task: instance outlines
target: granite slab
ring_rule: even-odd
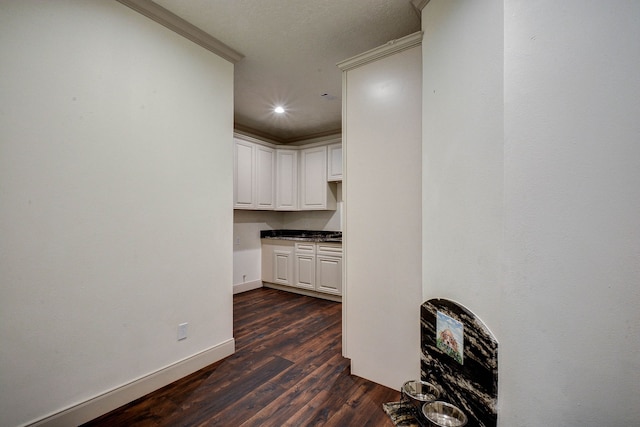
[[[421,379],[434,384],[442,390],[440,399],[453,404],[463,410],[469,419],[467,427],[497,427],[498,366],[498,342],[488,328],[473,312],[456,302],[445,299],[430,299],[421,305]]]
[[[260,230],[260,238],[263,239],[291,240],[296,241],[321,242],[342,243],[342,231],[312,230],[303,230],[281,229],[276,230]]]

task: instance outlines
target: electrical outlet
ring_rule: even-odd
[[[183,340],[187,338],[187,333],[188,323],[182,323],[178,325],[178,330],[177,337],[178,341]]]
[[[240,237],[236,237],[235,241],[235,245],[238,246],[240,246]]]

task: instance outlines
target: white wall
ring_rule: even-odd
[[[448,266],[441,274],[449,278],[447,294],[461,300],[487,322],[499,339],[499,426],[579,425],[584,426],[637,425],[640,421],[640,358],[640,316],[637,308],[640,304],[640,191],[640,123],[639,30],[640,3],[618,1],[603,3],[570,1],[558,6],[557,2],[483,2],[482,8],[467,1],[431,0],[423,11],[425,80],[424,133],[425,169],[429,161],[429,151],[442,152],[452,145],[475,152],[479,140],[496,136],[504,150],[471,162],[473,173],[481,183],[489,175],[504,176],[494,190],[488,186],[467,186],[467,175],[459,170],[450,178],[445,171],[425,177],[434,182],[425,191],[424,225],[435,217],[459,216],[458,208],[477,210],[477,205],[431,203],[439,197],[455,197],[471,201],[486,198],[483,223],[460,222],[466,233],[454,245],[463,256],[470,246],[490,267],[463,263]],[[448,246],[449,236],[425,233],[424,294],[434,293],[433,271],[426,268],[431,264],[444,264],[426,246]],[[443,64],[437,72],[461,83],[466,89],[432,97],[428,94],[432,76],[426,64]],[[439,127],[429,136],[430,112],[447,111],[439,120],[461,120],[459,125],[470,129],[462,134],[454,127]],[[503,85],[484,72],[504,45]],[[486,103],[486,110],[471,110],[462,118],[448,108],[451,104]],[[484,126],[495,117],[504,117],[503,136]],[[460,52],[477,51],[472,64],[452,59]],[[493,282],[485,280],[485,271],[502,271]],[[502,243],[487,233],[487,227],[497,227]],[[505,93],[502,106],[494,100],[494,91]],[[503,21],[505,29],[501,40],[494,34]],[[487,242],[486,250],[475,242]],[[487,214],[495,209],[495,220]],[[451,194],[456,185],[462,190]]]
[[[502,3],[495,1],[474,2],[452,1],[431,1],[423,13],[423,190],[423,300],[437,297],[455,300],[476,313],[495,334],[499,325],[499,312],[502,279],[503,117]]]
[[[553,1],[538,2],[535,8],[530,2],[516,1],[505,3],[505,161],[505,260],[506,270],[502,314],[502,406],[505,425],[551,425],[562,419],[565,425],[598,426],[640,425],[640,276],[640,54],[640,2],[564,2],[561,8]]]
[[[283,212],[266,211],[234,210],[233,236],[234,240],[233,259],[233,285],[238,289],[236,285],[240,285],[261,280],[261,249],[260,230],[283,229]]]
[[[345,71],[343,139],[345,178],[343,183],[344,211],[345,282],[343,299],[345,344],[345,356],[351,358],[351,373],[398,390],[404,381],[419,377],[420,338],[419,333],[419,311],[421,295],[421,118],[421,53],[419,45],[398,53]]]
[[[232,177],[233,65],[114,1],[59,0],[0,3],[0,222],[0,412],[3,426],[21,425],[72,406],[192,356],[230,342],[232,347]],[[179,322],[189,322],[189,338],[177,343],[176,333]]]

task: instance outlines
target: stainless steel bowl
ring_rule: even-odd
[[[422,410],[423,415],[429,423],[428,425],[434,427],[461,427],[466,425],[468,420],[464,412],[455,406],[446,402],[440,401],[431,401],[433,402],[428,402],[423,405]]]
[[[412,380],[404,383],[401,390],[402,399],[413,408],[415,413],[419,414],[422,407],[426,402],[430,402],[438,399],[440,392],[436,386],[428,382],[417,380]]]

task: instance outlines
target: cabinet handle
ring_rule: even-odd
[[[318,249],[318,251],[333,253],[342,253],[342,249],[341,247],[327,246],[319,246]]]

